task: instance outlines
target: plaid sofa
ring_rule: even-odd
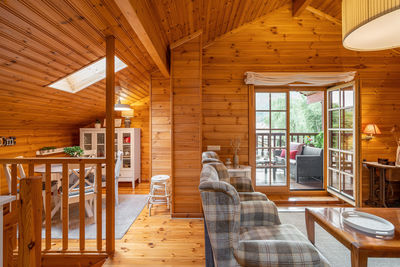
[[[202,153],[202,164],[210,163],[215,162],[221,162],[217,153],[213,151],[206,151]]]
[[[223,163],[217,162],[214,162],[205,164],[212,167],[213,167],[217,174],[220,182],[221,180],[230,184],[235,188],[239,195],[241,201],[259,200],[263,200],[267,201],[268,199],[266,195],[262,193],[255,191],[252,185],[251,179],[244,177],[230,177],[227,169]],[[204,167],[205,165],[203,165],[203,169]]]
[[[201,194],[202,202],[207,230],[211,243],[215,265],[220,267],[241,266],[300,266],[304,267],[319,266],[330,266],[328,262],[300,231],[291,225],[281,224],[276,207],[272,201],[249,201],[241,202],[238,193],[233,186],[224,181],[220,181],[217,173],[212,166],[204,165],[201,173],[199,189]]]

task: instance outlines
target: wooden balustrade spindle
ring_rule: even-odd
[[[46,163],[45,168],[46,166],[45,173],[45,249],[50,251],[51,247],[51,165],[50,163]]]
[[[62,248],[64,251],[68,249],[68,236],[69,218],[69,214],[68,195],[69,183],[68,168],[68,164],[63,162],[62,167],[62,193],[63,191],[62,198],[62,211],[61,209],[62,215]]]
[[[79,243],[80,251],[84,251],[85,249],[85,163],[81,162],[79,166],[80,166],[79,171],[79,215],[80,219],[79,224]]]
[[[97,250],[100,251],[102,250],[102,165],[103,164],[99,163],[96,166],[96,189],[97,193],[96,198],[97,205],[96,206],[96,215],[95,213],[96,219],[96,223],[97,237],[96,235],[97,243]]]

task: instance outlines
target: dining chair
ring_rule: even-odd
[[[122,158],[123,152],[121,151],[117,151],[117,157],[115,165],[115,203],[117,206],[119,202],[118,199],[118,179],[122,165]],[[104,175],[102,175],[102,187],[105,187],[106,185],[106,176]]]

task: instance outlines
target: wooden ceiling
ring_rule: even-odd
[[[43,124],[69,127],[68,126],[86,123],[94,118],[103,116],[105,108],[105,82],[101,81],[87,88],[76,94],[61,92],[45,86],[105,56],[105,35],[114,34],[116,38],[116,55],[130,66],[119,72],[117,78],[122,86],[121,97],[123,103],[132,103],[139,100],[148,95],[149,87],[149,73],[155,70],[155,66],[133,30],[122,15],[114,1],[86,0],[59,0],[55,1],[47,0],[22,0],[18,1],[0,1],[0,86],[1,90],[0,124],[12,126],[13,122],[31,126]]]
[[[194,0],[190,1],[186,0],[149,0],[159,19],[169,43],[172,43],[199,30],[203,30],[203,42],[208,43],[212,41],[217,37],[226,33],[244,24],[269,13],[278,8],[290,2],[292,0],[248,0],[244,1],[240,0]]]

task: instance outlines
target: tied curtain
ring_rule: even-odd
[[[298,86],[324,86],[331,85],[336,83],[349,82],[353,80],[355,76],[356,72],[352,71],[353,72],[305,72],[301,73],[297,72],[248,72],[245,73],[245,84],[259,85],[264,86],[285,86],[289,85]]]

